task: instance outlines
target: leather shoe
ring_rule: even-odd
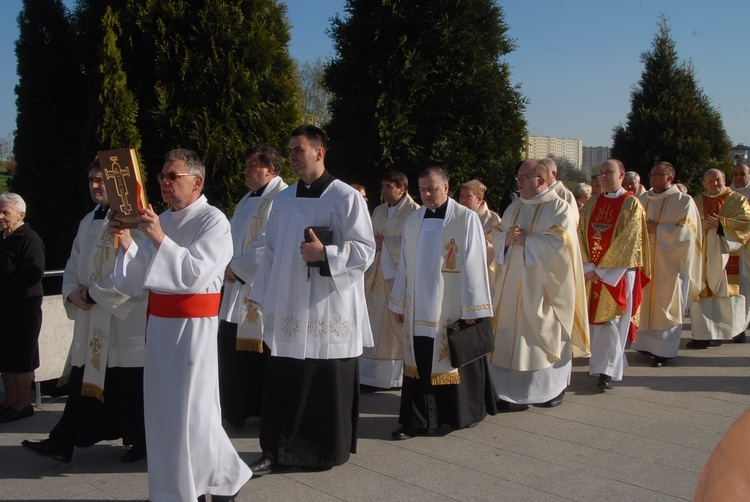
[[[42,456],[50,457],[54,460],[65,463],[70,463],[73,454],[67,454],[63,452],[57,447],[53,443],[50,439],[41,440],[41,441],[33,441],[25,440],[20,444],[27,448]]]
[[[414,437],[423,436],[431,436],[434,431],[430,429],[411,429],[407,427],[402,426],[391,434],[392,439],[397,440],[406,440]]]
[[[0,423],[7,423],[15,421],[33,416],[34,412],[32,405],[29,406],[19,411],[12,407],[5,411],[0,417]]]
[[[746,341],[746,336],[745,332],[740,333],[742,334],[737,335],[732,338],[733,343],[745,343]]]
[[[550,408],[559,406],[562,404],[564,395],[565,395],[565,390],[563,390],[559,395],[548,401],[543,404],[544,407]]]
[[[599,377],[598,387],[602,390],[609,390],[613,389],[612,381],[610,376],[605,374],[601,374]]]
[[[237,494],[233,495],[220,495],[212,494],[211,497],[212,502],[234,502],[236,499]]]
[[[654,356],[654,358],[652,364],[653,367],[662,367],[666,366],[668,361],[669,361],[669,358],[667,358],[659,356]]]
[[[280,465],[275,462],[271,459],[264,456],[249,465],[251,470],[254,477],[259,477],[272,472],[276,471],[280,471],[287,470],[289,466]]]
[[[511,403],[508,401],[498,398],[496,402],[496,407],[497,411],[501,413],[510,411],[511,407]]]
[[[147,458],[147,451],[145,446],[136,445],[131,447],[121,458],[122,463],[130,463],[138,461]]]
[[[700,340],[694,339],[689,341],[686,345],[686,348],[691,349],[705,349],[711,346],[710,340]]]

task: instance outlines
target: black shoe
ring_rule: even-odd
[[[654,358],[652,362],[652,366],[655,367],[662,367],[666,366],[669,360],[669,358],[667,358],[659,356],[654,356]]]
[[[32,405],[29,406],[19,411],[12,407],[6,410],[0,417],[0,423],[7,423],[15,421],[33,416],[34,412]]]
[[[63,452],[57,447],[53,443],[50,439],[45,439],[47,440],[35,441],[24,440],[21,444],[27,448],[42,456],[50,457],[54,460],[65,463],[70,463],[73,454],[67,454]]]
[[[121,458],[122,463],[130,463],[134,462],[139,461],[147,457],[147,451],[145,446],[136,445],[131,447]]]
[[[505,400],[498,398],[496,402],[496,405],[497,411],[501,413],[510,411],[511,407],[511,403]]]
[[[691,349],[705,349],[711,346],[711,340],[700,340],[694,339],[689,341],[686,345],[686,348]]]
[[[423,436],[431,436],[435,432],[431,429],[411,429],[402,425],[400,428],[395,431],[391,434],[392,439],[397,440],[406,440],[414,437]]]
[[[737,335],[732,338],[733,343],[745,343],[746,341],[746,336],[745,332],[744,332]]]
[[[211,495],[211,498],[212,502],[234,502],[236,499],[236,497],[239,492],[237,494],[228,496],[226,495],[217,495],[215,494]]]
[[[271,459],[264,456],[249,465],[250,468],[254,477],[259,477],[270,473],[276,471],[281,471],[286,470],[290,467],[288,466],[279,465]]]
[[[546,407],[550,408],[559,406],[562,404],[564,395],[565,395],[565,390],[563,390],[559,395],[548,401],[543,404],[544,407]]]
[[[600,374],[599,378],[598,387],[602,390],[609,390],[613,389],[612,380],[610,376],[605,374]]]

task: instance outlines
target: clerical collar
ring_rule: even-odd
[[[432,218],[439,219],[445,219],[448,203],[447,199],[446,202],[434,210],[427,208],[425,212],[424,219],[428,219]]]
[[[259,197],[261,196],[268,185],[268,183],[255,191],[251,190],[250,193],[249,197]]]
[[[93,219],[96,220],[104,219],[106,216],[109,209],[108,207],[99,205],[95,210]]]
[[[319,198],[327,188],[336,178],[331,175],[327,170],[324,170],[323,174],[309,185],[305,185],[301,180],[297,183],[296,197],[301,198]]]
[[[627,191],[622,187],[615,192],[604,192],[603,195],[607,198],[616,198],[620,196]]]

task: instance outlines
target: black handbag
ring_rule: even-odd
[[[491,318],[483,318],[472,324],[467,324],[464,320],[460,320],[449,325],[447,334],[450,357],[452,367],[458,368],[476,360],[486,355],[494,350],[494,339]]]

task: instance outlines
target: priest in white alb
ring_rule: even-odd
[[[139,228],[149,239],[142,247],[132,241],[129,230],[120,229],[115,212],[110,223],[111,233],[119,238],[119,248],[113,284],[120,290],[131,295],[149,292],[144,377],[145,418],[148,458],[149,500],[155,502],[192,501],[210,494],[213,501],[233,501],[236,494],[253,473],[240,458],[222,426],[219,400],[216,339],[221,288],[226,267],[232,256],[231,226],[221,211],[210,205],[201,193],[205,178],[205,168],[195,152],[178,148],[167,154],[159,179],[162,199],[172,208],[157,216],[150,206],[141,214]]]
[[[659,162],[651,169],[650,176],[651,189],[638,198],[646,212],[650,259],[652,266],[652,278],[643,290],[640,321],[636,339],[631,345],[632,349],[650,354],[653,358],[653,366],[661,367],[677,355],[681,340],[684,312],[701,289],[701,219],[693,199],[688,195],[682,193],[672,184],[675,176],[675,167],[667,162]]]
[[[110,440],[121,437],[133,447],[120,458],[124,463],[145,459],[146,451],[143,408],[143,371],[145,347],[146,295],[132,297],[116,290],[111,282],[117,254],[108,227],[109,200],[104,183],[104,174],[97,159],[88,168],[88,184],[91,197],[98,206],[81,220],[63,275],[62,294],[64,308],[70,320],[74,320],[74,332],[64,372],[57,385],[68,384],[69,392],[62,415],[47,439],[39,441],[23,440],[22,445],[40,454],[62,462],[70,462],[75,446],[90,446],[102,440]],[[146,238],[139,232],[133,232],[133,236],[141,242]]]
[[[260,433],[262,456],[250,465],[255,476],[294,466],[321,469],[344,464],[357,449],[357,427],[359,416],[359,357],[365,347],[373,345],[365,299],[364,275],[374,258],[375,244],[370,217],[364,199],[357,190],[335,178],[324,169],[327,139],[324,131],[312,125],[303,125],[293,130],[289,143],[289,159],[291,168],[300,180],[276,196],[266,229],[266,242],[261,267],[248,298],[262,306],[264,318],[264,340],[271,350],[266,369]]]
[[[499,411],[509,410],[512,404],[542,404],[548,407],[560,406],[570,380],[573,356],[589,356],[589,327],[587,318],[585,284],[577,230],[578,209],[562,199],[548,186],[549,172],[545,165],[535,160],[528,160],[520,166],[517,177],[521,197],[506,209],[502,222],[492,235],[497,255],[497,277],[491,288],[495,315],[493,322],[496,349],[489,355],[490,373],[497,393]]]
[[[642,288],[649,280],[651,266],[645,212],[637,198],[622,187],[625,171],[624,165],[618,159],[609,159],[600,166],[600,176],[603,193],[585,204],[580,214],[579,231],[579,241],[587,286],[588,308],[591,344],[590,375],[599,377],[598,387],[602,390],[613,389],[612,381],[621,381],[628,363],[625,354],[626,341],[635,339],[640,313]]]
[[[222,414],[225,420],[236,427],[242,427],[247,417],[253,416],[260,417],[261,412],[263,380],[268,352],[263,343],[263,323],[262,314],[256,306],[247,300],[255,279],[263,252],[265,228],[275,196],[288,186],[279,176],[282,166],[282,158],[279,152],[272,147],[259,145],[249,148],[245,155],[245,185],[250,189],[237,205],[230,223],[232,231],[233,256],[225,271],[223,296],[219,315],[220,319],[218,337],[219,380]]]
[[[420,207],[408,193],[408,179],[402,172],[390,170],[385,173],[381,181],[381,193],[384,203],[375,208],[372,217],[373,230],[375,234],[376,252],[374,262],[367,271],[365,278],[365,287],[369,317],[375,346],[365,348],[360,359],[360,384],[387,389],[401,386],[403,369],[403,346],[398,333],[401,328],[396,322],[394,315],[387,307],[389,301],[401,254],[401,244],[403,228],[407,217]]]
[[[707,347],[722,340],[744,342],[747,323],[747,300],[742,293],[741,283],[740,252],[743,248],[747,251],[750,246],[750,205],[745,197],[725,186],[724,173],[717,169],[708,169],[703,178],[705,192],[694,198],[700,215],[703,235],[702,248],[703,273],[700,294],[691,306],[692,333],[694,338],[686,347],[698,349]]]
[[[487,189],[486,185],[477,179],[473,179],[461,185],[459,191],[459,203],[464,206],[476,212],[482,225],[486,240],[486,248],[488,267],[488,276],[491,284],[495,276],[495,251],[491,239],[491,235],[496,226],[500,223],[501,219],[499,215],[490,209],[484,197]]]
[[[477,425],[488,413],[496,414],[494,389],[487,373],[487,359],[482,357],[459,368],[452,367],[447,339],[448,325],[461,320],[469,325],[492,316],[487,272],[484,234],[477,214],[450,198],[447,174],[440,167],[429,167],[419,174],[419,189],[424,206],[410,215],[404,228],[401,258],[389,306],[403,325],[404,349],[404,379],[402,387],[399,420],[401,427],[392,433],[392,439],[403,440],[422,435],[431,435],[439,426],[448,425],[455,430]]]
[[[748,313],[748,327],[750,327],[750,301],[747,299],[750,298],[750,252],[746,247],[740,248],[740,276],[739,280],[740,292],[746,299],[746,309]],[[745,162],[738,162],[733,168],[733,182],[730,186],[731,189],[747,198],[750,198],[750,165]],[[744,341],[746,337],[740,336],[735,341]]]

